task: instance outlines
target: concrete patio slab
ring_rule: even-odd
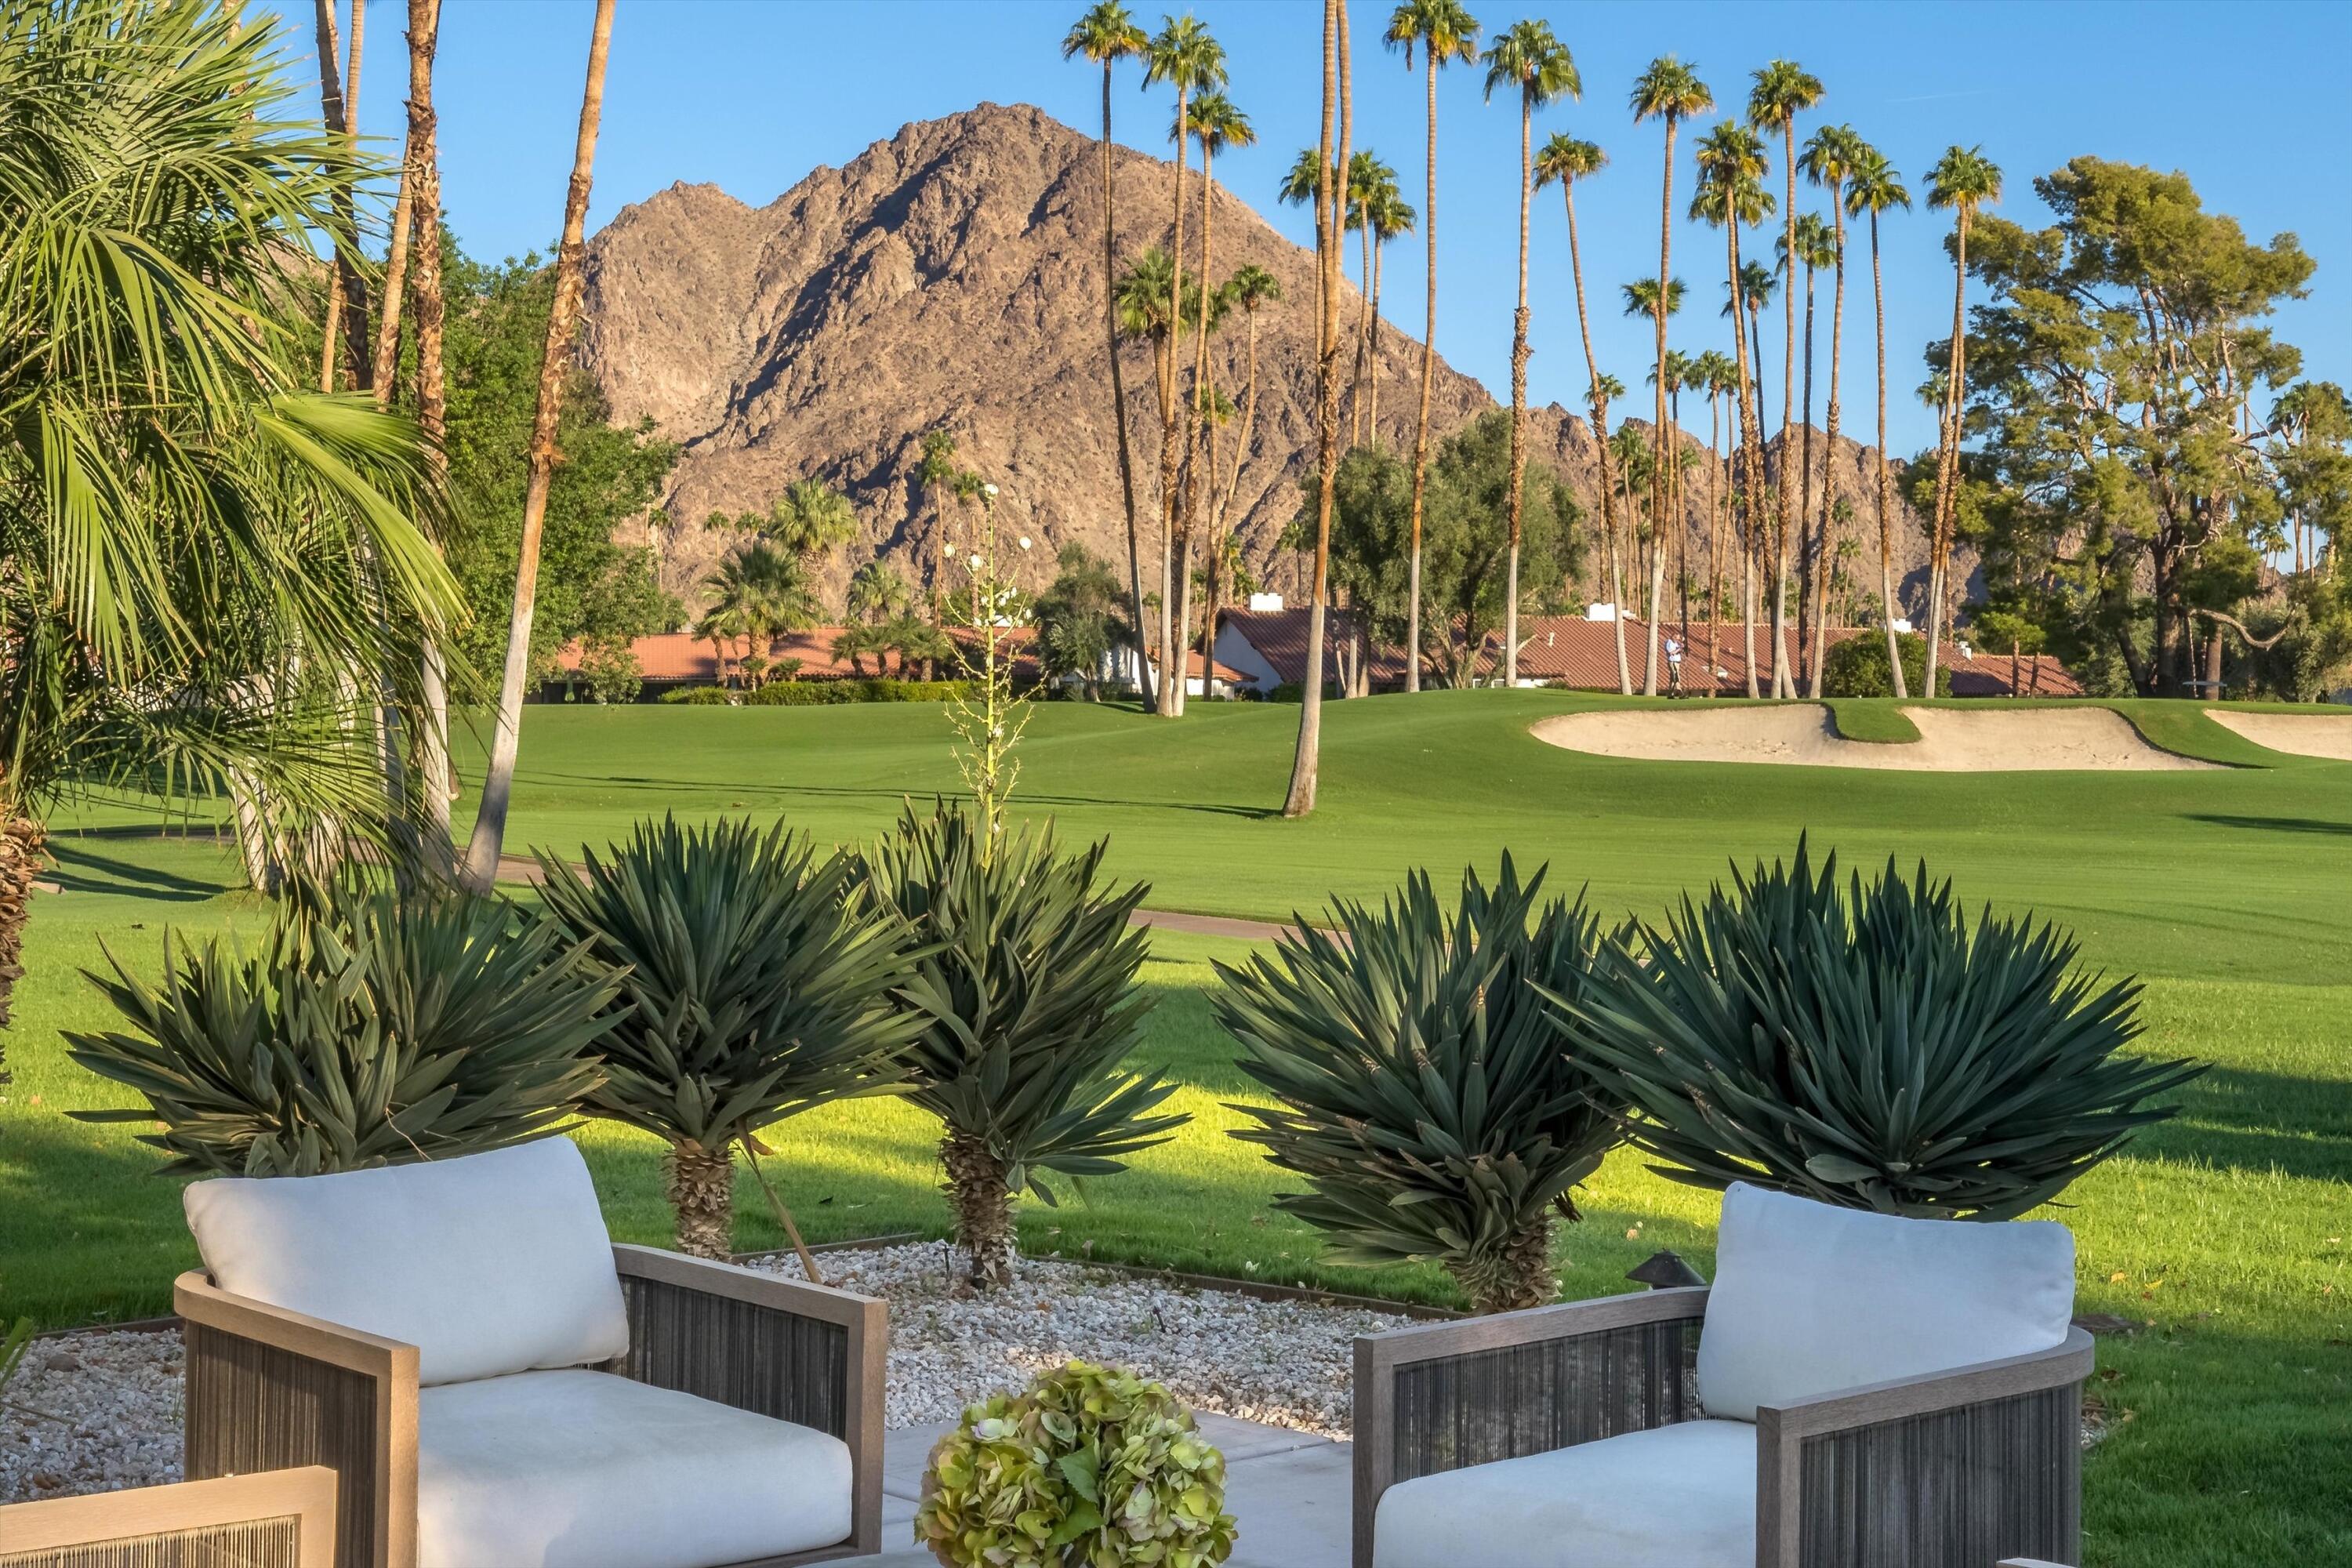
[[[1237,1518],[1238,1538],[1230,1568],[1348,1568],[1349,1544],[1351,1457],[1349,1446],[1297,1431],[1202,1413],[1198,1423],[1228,1459],[1226,1509]],[[952,1422],[889,1432],[885,1442],[883,1553],[862,1561],[877,1568],[929,1568],[935,1562],[927,1549],[912,1545],[910,1527],[929,1449]]]

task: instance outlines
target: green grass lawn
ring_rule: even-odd
[[[1023,751],[1022,801],[1073,835],[1111,835],[1115,869],[1153,881],[1155,906],[1273,918],[1318,907],[1326,891],[1377,892],[1414,864],[1451,873],[1508,848],[1614,910],[1648,913],[1722,873],[1727,858],[1786,852],[1800,830],[1860,858],[1924,857],[1967,895],[2074,926],[2093,964],[2146,976],[2147,1048],[2215,1063],[2185,1094],[2186,1114],[2074,1187],[2063,1212],[2080,1243],[2080,1307],[2148,1325],[2103,1342],[2094,1394],[2116,1426],[2087,1464],[2088,1563],[2129,1568],[2352,1559],[2342,1439],[2352,1387],[2352,1001],[2351,766],[2273,755],[2180,709],[2120,704],[2153,740],[2244,765],[2229,773],[1934,775],[1640,763],[1570,754],[1528,738],[1528,721],[1594,700],[1545,692],[1470,692],[1340,703],[1328,709],[1322,810],[1302,824],[1272,816],[1286,773],[1295,709],[1213,705],[1172,726],[1119,710],[1041,707]],[[17,1078],[0,1118],[0,1310],[63,1324],[164,1310],[171,1273],[193,1261],[172,1184],[124,1129],[85,1127],[60,1113],[119,1099],[64,1061],[56,1031],[106,1022],[77,973],[108,946],[151,967],[166,924],[206,931],[255,919],[228,848],[212,840],[99,833],[58,840],[64,896],[38,900],[9,1053]],[[903,797],[957,787],[940,713],[926,707],[766,709],[531,709],[510,847],[602,843],[645,812],[785,814],[826,838],[862,838],[885,827]],[[1441,1301],[1454,1299],[1436,1269],[1345,1270],[1320,1264],[1314,1236],[1270,1208],[1279,1183],[1253,1148],[1224,1136],[1251,1091],[1208,1014],[1212,957],[1235,961],[1246,945],[1162,932],[1145,976],[1160,1004],[1139,1061],[1168,1066],[1195,1121],[1126,1173],[1022,1209],[1024,1247]],[[906,1106],[864,1100],[778,1128],[776,1173],[813,1239],[944,1227],[929,1127]],[[1580,1197],[1588,1216],[1557,1247],[1568,1294],[1602,1294],[1660,1245],[1711,1267],[1712,1195],[1664,1182],[1621,1152]],[[662,1239],[656,1145],[600,1126],[583,1132],[616,1235]],[[782,1245],[748,1179],[739,1191],[740,1246]]]

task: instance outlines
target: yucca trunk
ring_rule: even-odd
[[[1470,1300],[1475,1314],[1484,1315],[1524,1310],[1547,1304],[1557,1295],[1558,1279],[1549,1262],[1550,1215],[1541,1214],[1514,1233],[1498,1250],[1449,1264],[1449,1270]]]
[[[977,1289],[992,1289],[1011,1284],[1017,1257],[1014,1196],[1008,1186],[1006,1168],[980,1137],[952,1131],[941,1141],[940,1155],[955,1225],[956,1243],[966,1254],[969,1282]]]
[[[733,1171],[730,1147],[723,1146],[714,1151],[693,1142],[673,1144],[665,1162],[666,1195],[673,1210],[676,1249],[688,1256],[722,1260],[732,1255]]]

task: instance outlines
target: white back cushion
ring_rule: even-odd
[[[184,1189],[185,1213],[209,1273],[226,1291],[419,1347],[421,1384],[433,1384],[608,1361],[628,1348],[627,1322],[608,1237],[585,1163],[569,1138],[552,1137],[495,1152],[367,1171],[305,1177],[209,1179]]]
[[[2049,1221],[1991,1223],[1884,1216],[1735,1184],[1725,1193],[1715,1276],[1706,1311],[1696,1365],[1700,1395],[1709,1415],[1754,1421],[1757,1408],[2055,1347],[2065,1341],[2074,1302],[2074,1241],[2065,1226]]]

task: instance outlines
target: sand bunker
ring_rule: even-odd
[[[2062,770],[2132,771],[2202,770],[2218,766],[2155,748],[2125,720],[2108,709],[2089,706],[2039,709],[1904,708],[1922,736],[1916,743],[1876,743],[1850,741],[1837,735],[1829,709],[1817,705],[1717,702],[1675,709],[1577,713],[1541,721],[1531,728],[1537,738],[1561,748],[1605,755],[1655,760],[1756,763],[1911,771],[1989,772]]]
[[[2207,716],[2248,741],[2275,752],[2325,759],[2352,761],[2352,716],[2235,711],[2208,708]]]

